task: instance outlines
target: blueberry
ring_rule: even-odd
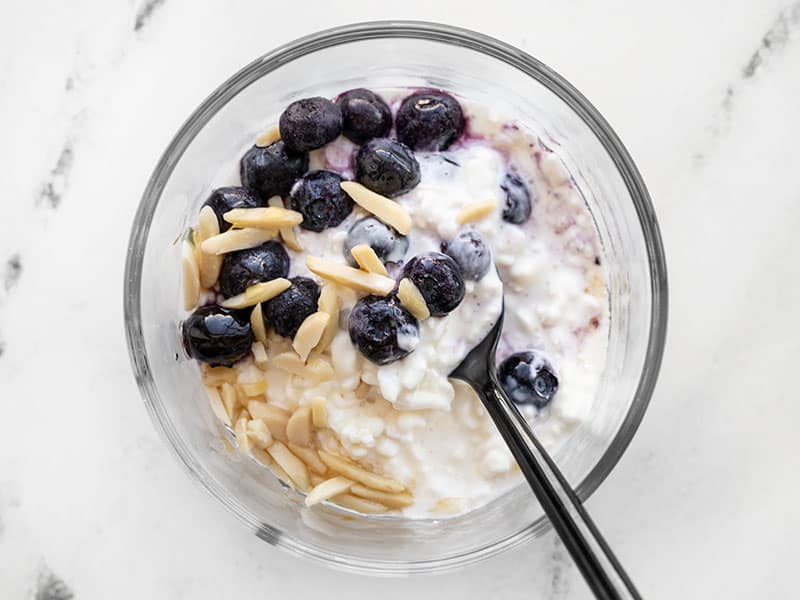
[[[352,224],[343,245],[344,258],[353,266],[357,265],[351,254],[351,249],[360,244],[366,244],[370,246],[384,263],[401,261],[407,250],[409,243],[407,237],[398,233],[392,228],[373,217],[365,217]]]
[[[297,152],[303,152],[319,148],[332,141],[338,137],[342,130],[342,113],[340,107],[329,100],[320,96],[298,100],[290,104],[279,117],[279,128],[282,140],[286,143],[287,147]]]
[[[303,321],[318,310],[317,304],[320,293],[319,285],[307,277],[294,277],[290,280],[292,286],[262,305],[262,311],[267,322],[272,324],[278,334],[285,337],[293,338]]]
[[[362,144],[373,138],[386,136],[391,128],[392,118],[390,108],[382,98],[370,90],[361,88],[346,91],[336,99],[336,104],[342,109],[343,135],[357,144]]]
[[[498,377],[503,388],[511,400],[518,404],[530,404],[539,409],[543,408],[549,404],[558,390],[558,380],[548,362],[540,355],[530,351],[514,353],[503,361],[498,370]]]
[[[231,310],[212,305],[198,308],[182,324],[183,343],[189,355],[197,360],[213,366],[230,366],[250,352],[253,341],[253,333],[248,319]]]
[[[244,292],[247,287],[256,283],[287,276],[289,269],[289,257],[282,244],[276,241],[269,241],[259,246],[249,249],[228,253],[224,257],[218,279],[220,289],[225,297],[230,297]]]
[[[220,232],[224,232],[230,228],[231,224],[225,221],[223,218],[224,213],[237,208],[253,208],[263,205],[263,203],[258,195],[250,189],[245,187],[222,187],[214,190],[205,202],[203,206],[210,206],[216,215],[219,224]]]
[[[348,327],[351,340],[361,353],[370,361],[379,365],[385,365],[396,361],[404,357],[414,350],[419,340],[419,329],[417,319],[407,311],[394,296],[386,297],[371,295],[360,299],[349,314]]]
[[[278,141],[266,147],[253,146],[242,158],[240,162],[240,176],[242,184],[256,191],[264,201],[275,195],[283,195],[287,194],[296,180],[305,173],[308,168],[308,154],[294,152],[288,149],[283,141]]]
[[[501,186],[506,198],[502,216],[503,220],[515,224],[521,224],[529,219],[531,212],[531,207],[530,192],[524,182],[516,175],[509,172],[505,176]]]
[[[396,127],[398,139],[414,150],[433,151],[445,150],[462,134],[465,122],[461,107],[457,100],[448,94],[438,91],[422,91],[412,94],[403,100],[398,110],[396,118]]]
[[[331,171],[319,170],[310,172],[297,181],[291,191],[291,207],[302,214],[304,219],[301,225],[304,229],[319,232],[327,228],[339,225],[351,212],[353,208],[353,200],[339,187],[344,178]]]
[[[398,141],[387,138],[377,138],[368,142],[361,147],[355,158],[355,178],[366,187],[380,194],[390,197],[405,193],[415,187],[420,182],[420,167],[412,151],[406,146]]]
[[[464,278],[477,281],[483,278],[490,268],[492,260],[490,252],[479,232],[472,230],[463,230],[452,239],[441,244],[442,252],[452,258],[458,265]]]
[[[404,266],[403,275],[411,280],[420,291],[432,316],[444,316],[456,308],[464,298],[465,292],[464,280],[457,263],[449,256],[435,252],[415,256]]]

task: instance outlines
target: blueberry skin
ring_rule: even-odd
[[[218,221],[220,232],[226,231],[231,227],[230,223],[226,222],[223,218],[224,213],[237,208],[253,208],[261,206],[264,204],[260,197],[252,190],[246,187],[224,187],[215,189],[204,203],[203,206],[210,206],[214,212]]]
[[[398,139],[414,150],[429,151],[438,151],[447,149],[462,134],[465,124],[462,108],[456,99],[443,92],[431,90],[414,93],[403,100],[398,110],[395,121]]]
[[[474,230],[463,230],[452,239],[441,244],[441,249],[443,253],[451,257],[458,265],[464,278],[477,281],[483,278],[489,270],[492,262],[491,253],[480,234]]]
[[[231,297],[244,292],[247,287],[256,283],[287,276],[289,270],[290,260],[288,255],[282,244],[276,241],[269,241],[257,247],[225,254],[220,271],[218,282],[221,291],[225,297]]]
[[[308,154],[303,152],[298,153],[288,149],[283,141],[279,140],[266,147],[253,146],[242,158],[240,162],[240,178],[243,185],[252,189],[259,194],[264,202],[274,195],[286,195],[296,180],[308,170]]]
[[[398,233],[392,228],[373,217],[364,217],[353,224],[348,232],[343,245],[343,252],[346,259],[351,266],[358,266],[351,253],[352,248],[360,244],[366,244],[370,246],[383,263],[400,262],[404,256],[409,246],[408,238]]]
[[[394,296],[385,297],[370,295],[359,300],[349,315],[348,328],[351,340],[364,357],[376,364],[384,365],[394,362],[410,354],[416,345],[419,334],[419,327],[416,318],[408,312]]]
[[[516,175],[509,172],[505,176],[501,184],[501,188],[505,194],[505,204],[502,215],[503,220],[513,224],[521,224],[527,221],[531,214],[532,209],[529,189],[522,180]]]
[[[290,104],[279,117],[279,127],[281,138],[288,148],[296,152],[303,152],[319,148],[332,141],[338,137],[342,130],[342,113],[340,107],[329,100],[321,97],[312,97],[298,100]]]
[[[432,316],[444,316],[456,308],[464,298],[465,292],[465,286],[463,277],[457,263],[449,256],[435,252],[415,256],[404,266],[403,275],[411,280],[420,291]]]
[[[396,196],[407,192],[415,187],[420,181],[420,167],[412,151],[406,146],[398,141],[387,138],[377,138],[368,142],[361,147],[356,156],[354,169],[356,179],[366,187],[377,193],[390,197]]]
[[[289,280],[292,286],[262,305],[262,313],[267,322],[272,324],[278,334],[284,337],[293,338],[303,321],[318,310],[318,301],[320,294],[320,289],[317,283],[308,278],[298,276]]]
[[[291,207],[302,214],[304,219],[301,225],[304,229],[319,232],[329,227],[334,227],[338,225],[352,212],[354,202],[339,185],[345,180],[335,172],[319,170],[310,172],[298,180],[291,190]]]
[[[250,352],[254,339],[249,320],[236,312],[217,306],[211,305],[196,309],[182,324],[182,335],[184,346],[191,357],[213,366],[231,366]]]
[[[526,351],[513,354],[504,360],[498,368],[498,378],[504,390],[511,400],[518,404],[529,404],[541,409],[547,406],[552,400],[558,389],[558,380],[553,371],[552,366],[542,357],[533,351]]]
[[[356,144],[363,144],[371,139],[386,136],[391,129],[392,119],[390,108],[382,98],[370,90],[359,88],[344,92],[336,100],[336,104],[341,108],[343,125],[342,134]]]

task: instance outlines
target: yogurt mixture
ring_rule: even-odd
[[[521,482],[518,467],[472,389],[447,376],[495,324],[505,298],[505,323],[497,355],[502,385],[535,427],[540,440],[552,450],[589,414],[604,364],[608,331],[608,300],[598,234],[588,208],[562,161],[527,129],[483,107],[438,91],[391,90],[374,93],[356,89],[331,101],[311,98],[294,103],[281,115],[280,126],[262,134],[240,162],[222,168],[184,251],[185,308],[193,313],[184,320],[183,337],[189,354],[202,363],[202,375],[215,413],[234,434],[239,450],[270,468],[287,483],[308,494],[305,503],[332,502],[362,513],[397,511],[410,518],[443,517],[474,509]]]

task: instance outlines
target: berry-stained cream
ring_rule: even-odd
[[[523,481],[513,459],[473,390],[447,376],[494,325],[505,301],[505,321],[497,355],[501,384],[533,424],[540,440],[553,451],[591,412],[605,360],[608,331],[608,300],[598,232],[578,187],[559,157],[520,123],[444,92],[425,90],[355,90],[334,99],[295,102],[253,146],[221,168],[184,249],[184,345],[197,361],[214,411],[235,439],[239,449],[306,495],[306,505],[329,502],[367,515],[395,511],[409,518],[439,518],[472,510]]]

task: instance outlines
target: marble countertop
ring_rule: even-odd
[[[455,598],[588,598],[588,592],[554,535],[461,572],[417,579],[381,580],[330,571],[275,550],[254,537],[188,480],[149,422],[131,374],[124,339],[121,299],[122,271],[130,223],[149,173],[180,123],[217,84],[255,56],[307,32],[352,21],[401,16],[454,23],[500,37],[539,57],[571,80],[595,103],[624,140],[648,182],[662,227],[670,274],[671,312],[668,344],[659,385],[643,425],[620,464],[587,505],[646,598],[783,598],[798,588],[794,571],[800,551],[800,409],[793,377],[800,350],[798,259],[800,184],[793,179],[800,159],[800,2],[765,0],[735,3],[719,0],[564,2],[499,0],[470,9],[465,2],[406,0],[401,4],[307,1],[302,4],[234,0],[225,4],[184,0],[40,0],[8,4],[0,24],[0,162],[3,166],[0,235],[0,597],[10,599],[58,600],[330,597],[399,599],[440,597],[444,589]]]

